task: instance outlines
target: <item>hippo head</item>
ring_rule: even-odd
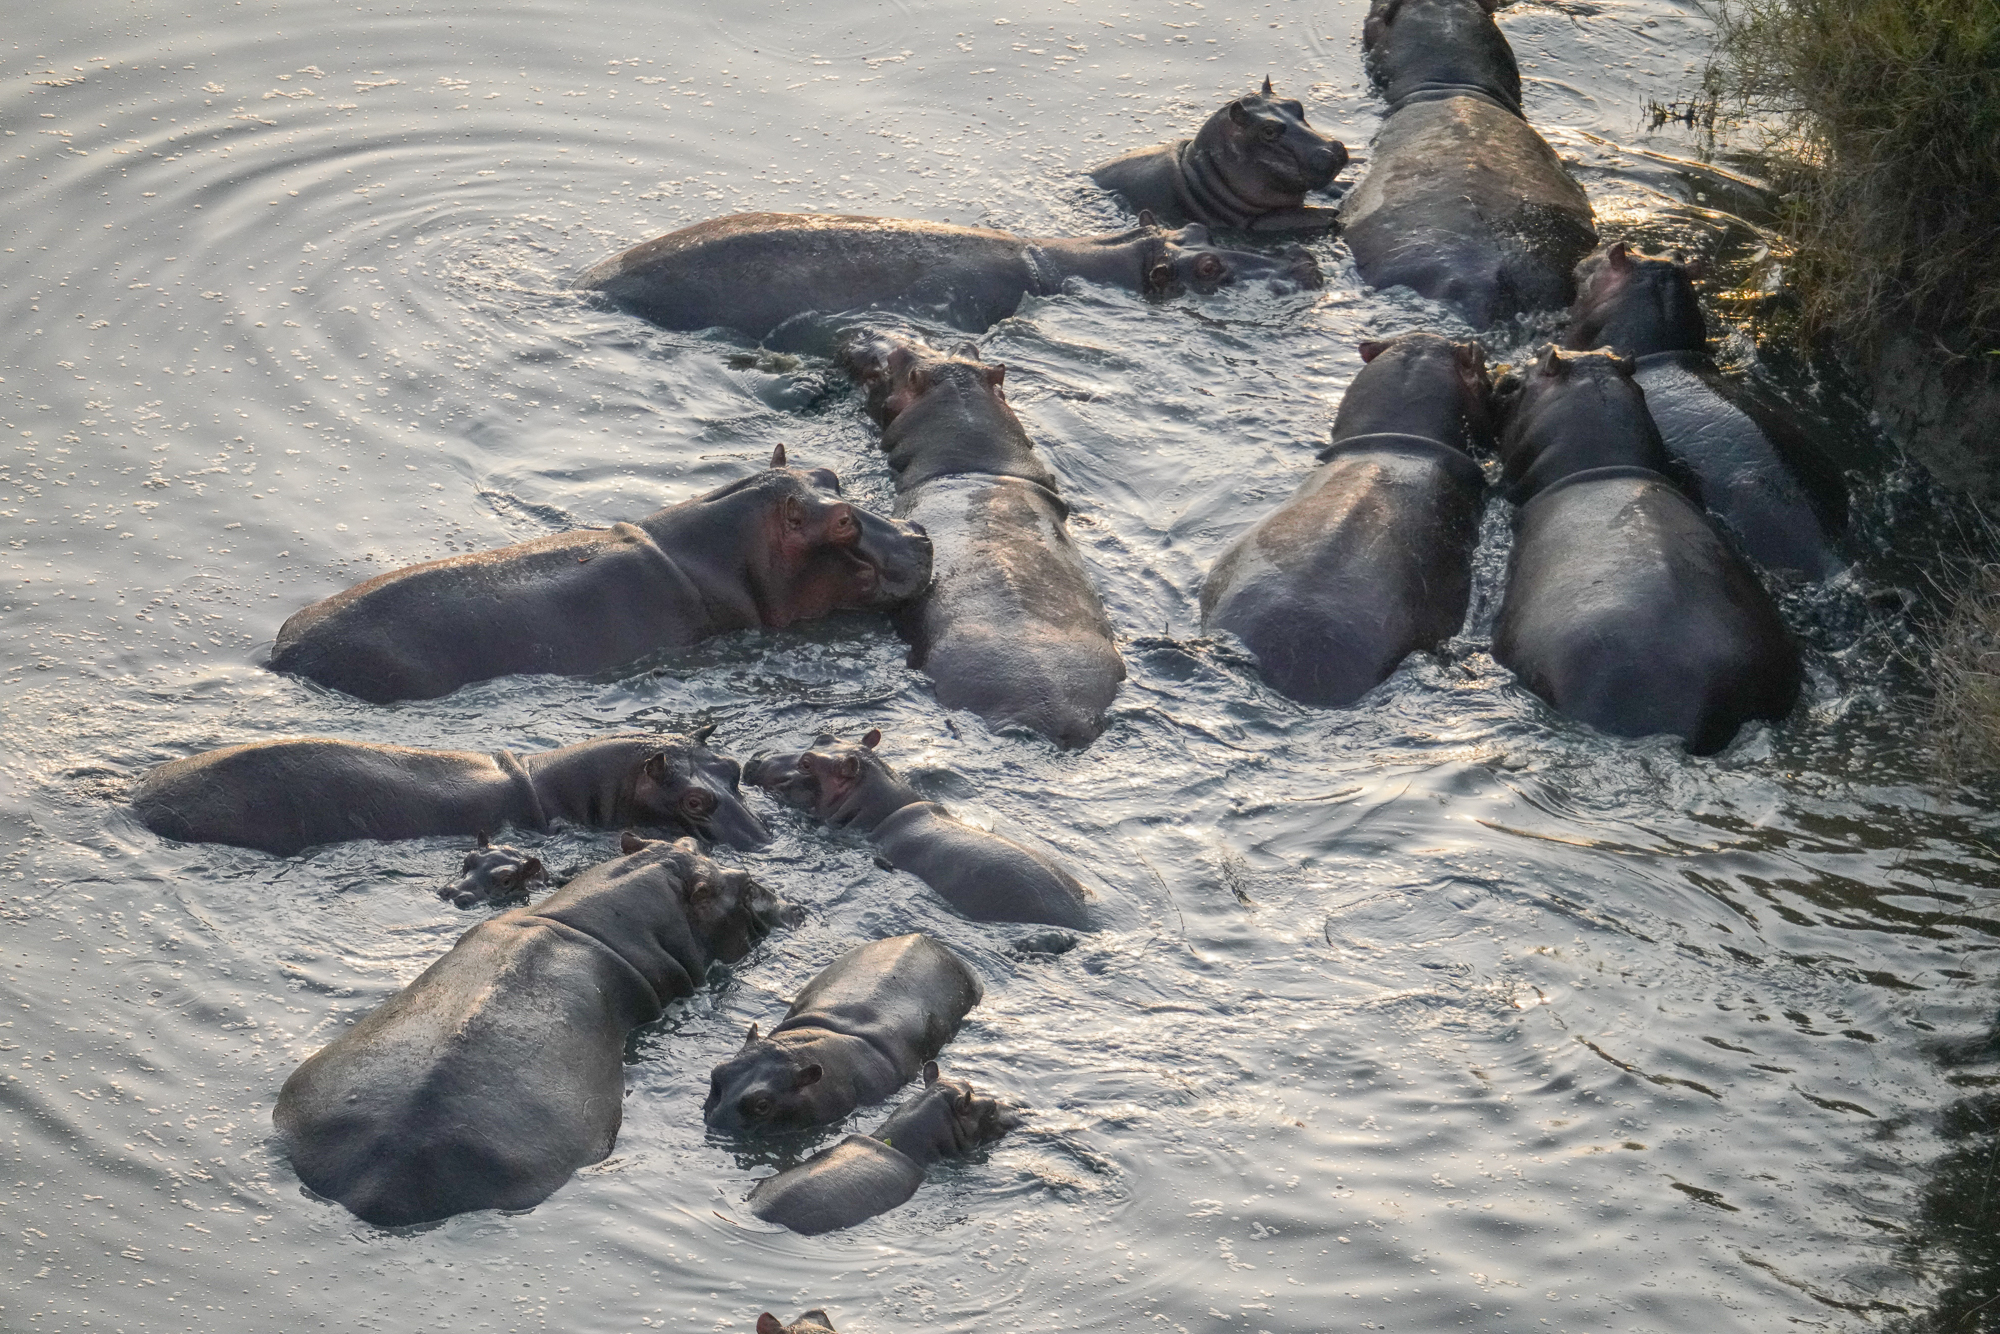
[[[1575,269],[1577,296],[1572,306],[1564,347],[1581,351],[1607,345],[1624,356],[1637,357],[1665,351],[1700,351],[1705,347],[1708,329],[1693,286],[1694,268],[1673,258],[1636,255],[1620,240],[1587,256]]]
[[[1173,296],[1189,290],[1208,295],[1227,285],[1267,278],[1276,285],[1316,290],[1324,283],[1314,256],[1298,245],[1283,246],[1270,253],[1223,249],[1212,246],[1207,226],[1192,223],[1176,231],[1159,230],[1149,211],[1141,214],[1141,227],[1149,234],[1142,255],[1142,292],[1152,296]]]
[[[740,798],[741,766],[734,760],[711,751],[706,744],[715,727],[702,726],[689,737],[662,736],[659,749],[646,758],[633,778],[630,807],[633,821],[661,826],[713,843],[748,849],[769,842],[769,831]]]
[[[1483,95],[1518,113],[1521,105],[1521,85],[1518,64],[1510,45],[1492,18],[1500,0],[1374,0],[1363,24],[1363,56],[1368,75],[1393,109],[1413,99],[1471,94]]]
[[[819,735],[813,748],[799,753],[754,757],[745,770],[746,780],[782,801],[836,827],[858,821],[869,829],[890,813],[915,799],[876,752],[882,732],[873,728],[856,743],[841,745],[831,733]]]
[[[1335,442],[1357,435],[1389,431],[1415,434],[1446,443],[1468,453],[1492,447],[1496,429],[1492,388],[1483,348],[1475,342],[1456,342],[1429,332],[1402,333],[1389,339],[1363,341],[1357,346],[1364,364],[1337,411],[1332,437]]]
[[[766,1134],[811,1127],[820,1120],[811,1090],[825,1075],[821,1063],[805,1060],[782,1043],[761,1037],[758,1025],[753,1023],[738,1054],[712,1069],[710,1087],[703,1109],[704,1122],[714,1130],[739,1134]]]
[[[1267,75],[1261,92],[1234,100],[1215,113],[1200,129],[1189,152],[1204,159],[1220,178],[1220,183],[1252,212],[1299,206],[1306,193],[1325,189],[1350,159],[1343,144],[1311,128],[1300,101],[1276,98]]]
[[[487,834],[483,831],[478,834],[478,846],[466,855],[459,880],[437,892],[439,897],[462,909],[488,903],[506,902],[526,898],[533,883],[547,883],[546,869],[538,858],[508,845],[491,845]]]
[[[815,1308],[802,1313],[792,1325],[784,1325],[770,1312],[761,1313],[756,1323],[756,1334],[835,1334],[827,1313],[822,1309]]]
[[[867,412],[886,427],[930,390],[948,381],[958,381],[968,392],[1004,396],[1005,365],[981,361],[977,345],[968,341],[949,354],[912,339],[868,331],[857,331],[843,341],[839,356],[848,372],[865,391]]]
[[[1562,478],[1588,469],[1621,466],[1664,472],[1669,466],[1666,450],[1646,406],[1644,393],[1633,378],[1634,363],[1608,350],[1563,353],[1551,345],[1519,380],[1504,407],[1500,454],[1511,500],[1521,503]]]
[[[710,958],[727,963],[743,958],[756,943],[776,928],[794,925],[797,914],[789,905],[742,870],[726,867],[701,854],[694,839],[649,840],[628,831],[621,835],[621,852],[627,856],[645,853],[671,870],[678,885],[683,911],[691,933],[703,944]]]
[[[962,1081],[942,1079],[936,1061],[927,1062],[922,1071],[924,1091],[900,1106],[873,1136],[923,1164],[940,1157],[960,1155],[999,1138],[1022,1123],[1018,1114],[995,1100],[978,1096],[971,1085]]]
[[[676,551],[676,559],[713,561],[716,581],[739,586],[765,626],[777,628],[839,610],[883,610],[921,594],[930,581],[933,548],[920,525],[877,515],[843,499],[838,477],[829,469],[795,469],[788,466],[784,446],[777,446],[769,469],[707,494],[694,503],[709,509],[715,530],[707,551]]]

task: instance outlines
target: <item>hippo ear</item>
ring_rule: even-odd
[[[1357,345],[1360,354],[1365,364],[1372,361],[1391,346],[1391,342],[1387,340],[1365,340]]]
[[[939,1067],[935,1059],[925,1062],[922,1072],[923,1082],[927,1088],[935,1085],[939,1079],[940,1073]]]
[[[760,1039],[759,1025],[754,1021],[749,1027],[743,1046],[747,1048],[757,1043]]]
[[[488,832],[482,829],[477,834],[477,847],[481,850],[487,850],[490,846],[489,836]]]
[[[1563,377],[1567,372],[1567,365],[1555,345],[1550,344],[1539,361],[1537,369],[1541,374],[1551,377]]]
[[[696,743],[705,745],[716,730],[716,725],[712,723],[703,725],[695,730],[692,735],[693,739]]]
[[[787,467],[787,459],[785,447],[781,441],[774,449],[770,462],[769,467],[773,469],[781,469]]]
[[[658,750],[644,761],[643,771],[646,776],[659,783],[664,783],[668,777],[667,762],[667,752]]]
[[[1239,127],[1246,127],[1250,124],[1252,119],[1240,99],[1231,102],[1225,109],[1233,123]]]
[[[620,841],[620,849],[623,854],[630,855],[642,850],[646,845],[646,841],[630,830],[621,832]]]
[[[1483,376],[1486,368],[1485,349],[1475,342],[1454,343],[1454,353],[1459,366],[1470,374]]]
[[[713,898],[713,887],[707,879],[701,879],[695,881],[686,891],[686,902],[692,906],[705,904]]]
[[[675,850],[690,855],[699,855],[700,847],[696,840],[690,836],[684,836],[673,841],[671,845]]]
[[[882,735],[879,728],[873,728],[863,736],[860,743],[864,748],[873,749],[879,744]]]
[[[892,374],[899,373],[915,363],[917,359],[914,353],[907,347],[899,344],[892,349],[886,361],[887,368]]]
[[[524,885],[545,875],[545,866],[537,857],[529,857],[518,869],[514,884]]]
[[[801,1089],[817,1083],[823,1078],[823,1066],[816,1062],[807,1065],[797,1071],[795,1076],[794,1089]]]
[[[998,388],[1004,383],[1006,368],[1004,364],[995,364],[986,367],[985,376],[987,384],[991,387]]]
[[[1273,95],[1274,89],[1268,72],[1264,78],[1261,90],[1262,95],[1268,97]]]
[[[759,1315],[756,1324],[756,1334],[784,1334],[784,1328],[772,1313],[766,1312]]]
[[[1606,257],[1612,268],[1619,270],[1629,269],[1632,265],[1627,243],[1621,240],[1612,244],[1606,251]]]
[[[1139,215],[1139,228],[1146,230],[1157,230],[1158,224],[1154,214],[1150,209],[1142,209]]]
[[[1162,261],[1152,265],[1147,274],[1146,283],[1146,292],[1164,292],[1171,289],[1175,281],[1175,273],[1171,264]]]
[[[976,342],[967,341],[960,344],[954,351],[953,355],[963,359],[976,361],[980,359],[980,349]]]
[[[1610,359],[1615,369],[1621,374],[1630,377],[1636,372],[1636,360],[1612,353]]]

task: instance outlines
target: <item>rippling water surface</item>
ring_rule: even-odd
[[[1810,687],[1794,718],[1704,760],[1659,741],[1613,742],[1550,716],[1488,657],[1507,523],[1495,502],[1466,633],[1345,712],[1295,708],[1194,627],[1201,572],[1308,469],[1366,337],[1452,321],[1425,303],[1363,290],[1338,242],[1319,243],[1326,290],[1154,303],[1092,288],[1034,303],[980,341],[1063,483],[1132,670],[1102,741],[1075,755],[944,712],[877,620],[730,637],[618,680],[496,680],[438,701],[372,708],[259,667],[287,614],[384,568],[646,511],[756,469],[778,442],[884,505],[891,488],[849,386],[825,364],[652,329],[566,292],[566,275],[623,244],[745,208],[871,211],[1066,234],[1121,225],[1079,172],[1112,152],[1178,135],[1267,72],[1360,153],[1380,113],[1359,79],[1361,4],[964,7],[909,3],[334,5],[144,1],[17,12],[0,100],[9,163],[0,262],[0,574],[0,867],[7,1228],[0,1324],[9,1330],[734,1329],[824,1303],[842,1330],[1741,1330],[1893,1324],[1967,1282],[1925,1219],[1981,1168],[1977,1091],[1993,1083],[1994,820],[1926,778],[1902,603],[1946,510],[1870,433],[1846,390],[1733,332],[1721,352],[1817,418],[1856,480],[1860,563],[1848,578],[1784,598],[1810,649]],[[705,722],[738,754],[879,724],[889,758],[963,813],[1054,848],[1093,883],[1110,927],[1059,959],[1011,954],[1018,930],[963,923],[866,851],[766,806],[778,843],[746,861],[810,915],[634,1043],[618,1150],[535,1210],[388,1233],[306,1195],[268,1142],[270,1105],[290,1068],[417,973],[471,923],[432,896],[461,853],[454,840],[333,846],[290,861],[230,848],[163,845],[120,809],[148,765],[221,744],[296,733],[475,748],[552,746],[606,731]],[[1034,1112],[1029,1125],[872,1224],[817,1240],[746,1225],[737,1203],[770,1162],[703,1134],[706,1070],[848,942],[931,930],[977,963],[988,989],[945,1064]],[[1692,0],[1521,1],[1501,14],[1529,79],[1529,111],[1588,184],[1605,230],[1708,254],[1712,308],[1729,329],[1770,305],[1765,200],[1644,113],[1688,88],[1707,36]],[[562,871],[608,855],[603,835],[540,840]],[[1499,360],[1535,347],[1548,323],[1487,336]]]

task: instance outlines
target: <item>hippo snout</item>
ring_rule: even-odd
[[[1344,145],[1337,141],[1330,141],[1318,148],[1308,163],[1309,168],[1319,183],[1313,188],[1321,188],[1330,183],[1349,162],[1349,155]]]
[[[1323,275],[1315,257],[1302,247],[1293,246],[1289,248],[1287,257],[1289,261],[1286,277],[1302,289],[1320,289],[1324,284]]]

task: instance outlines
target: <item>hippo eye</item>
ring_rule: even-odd
[[[1258,133],[1262,141],[1268,143],[1277,141],[1283,134],[1284,128],[1281,124],[1274,122],[1265,122],[1260,127]]]
[[[773,1108],[772,1100],[766,1095],[753,1095],[744,1099],[740,1108],[744,1116],[753,1119],[761,1119],[768,1116]]]
[[[1216,255],[1204,254],[1196,261],[1196,272],[1199,277],[1205,279],[1218,279],[1226,275],[1226,267]]]
[[[713,813],[717,805],[716,798],[705,789],[695,788],[684,793],[679,799],[679,807],[683,813],[696,817],[705,817]]]

